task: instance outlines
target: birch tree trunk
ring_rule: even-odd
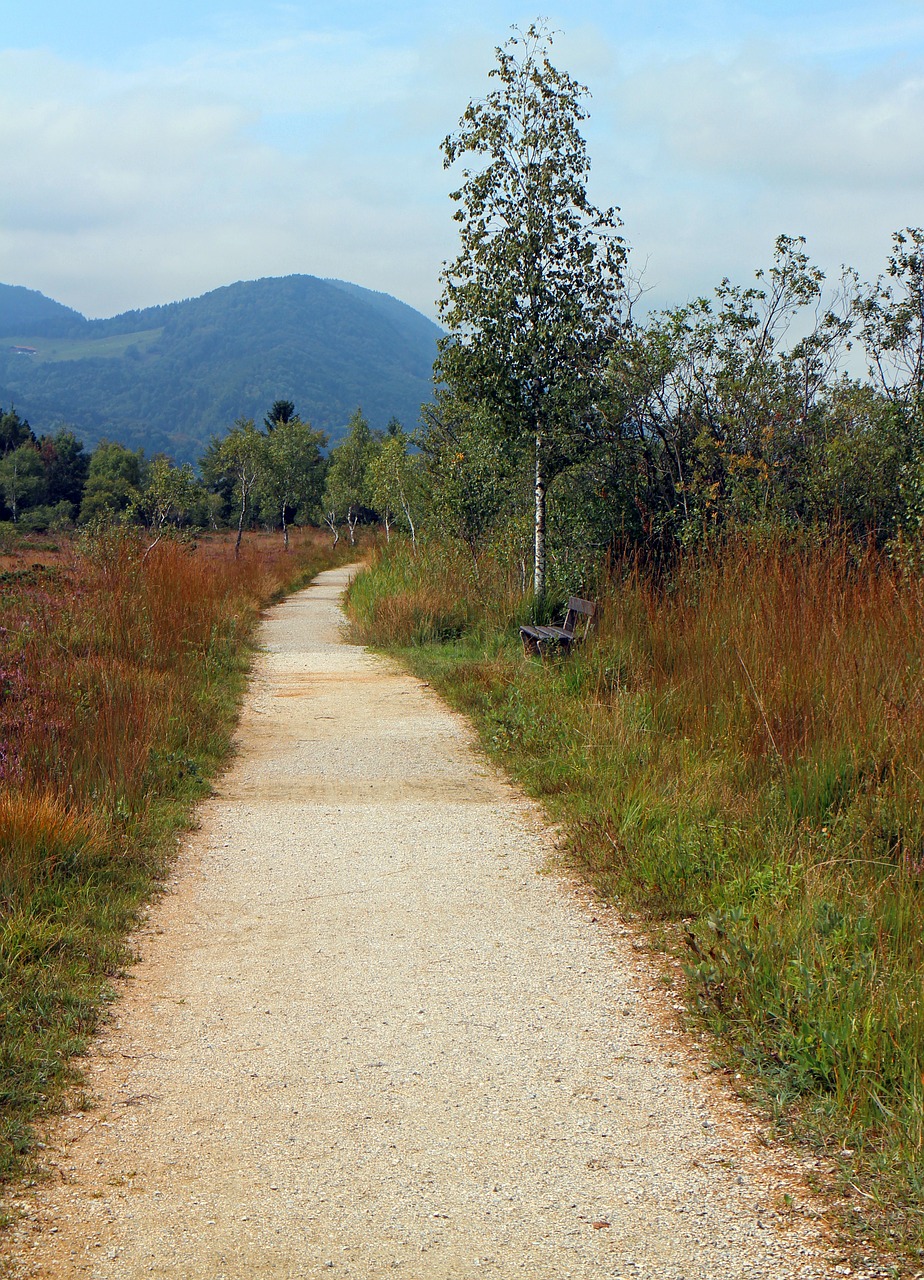
[[[247,507],[247,498],[243,495],[241,503],[237,528],[237,533],[235,545],[235,558],[239,557],[243,528]]]
[[[546,490],[547,486],[541,436],[537,433],[535,440],[536,463],[535,468],[535,509],[534,532],[534,594],[537,600],[544,598],[546,586]]]

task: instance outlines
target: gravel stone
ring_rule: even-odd
[[[16,1276],[103,1280],[270,1280],[309,1277],[574,1280],[822,1280],[845,1260],[829,1248],[824,1221],[792,1164],[766,1145],[736,1099],[709,1072],[703,1049],[677,1029],[671,999],[618,914],[554,871],[556,838],[539,812],[476,753],[469,728],[424,685],[388,662],[342,640],[338,600],[349,571],[336,569],[270,612],[238,735],[238,753],[182,850],[170,884],[136,939],[141,956],[86,1064],[94,1106],[51,1124],[42,1154],[49,1176],[17,1197],[11,1242]]]

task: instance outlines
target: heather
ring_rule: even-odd
[[[260,608],[339,559],[324,537],[310,531],[298,534],[288,555],[278,540],[252,535],[236,557],[231,539],[206,537],[197,545],[165,537],[153,542],[130,529],[114,527],[53,548],[10,547],[0,571],[0,1176],[21,1168],[33,1141],[32,1121],[60,1104],[65,1090],[79,1081],[79,1060],[111,994],[111,982],[132,959],[127,934],[163,875],[190,813],[227,753]]]

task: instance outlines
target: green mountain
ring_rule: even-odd
[[[88,323],[79,313],[48,298],[39,292],[22,287],[0,284],[0,339],[20,333],[43,332],[69,332],[74,326]]]
[[[104,437],[150,453],[164,451],[180,461],[197,459],[211,435],[224,433],[239,416],[260,420],[276,398],[292,400],[301,416],[337,440],[358,405],[374,427],[383,427],[393,415],[409,428],[416,426],[420,405],[430,397],[432,365],[440,330],[433,322],[395,298],[344,282],[300,275],[236,283],[196,298],[92,321],[35,291],[0,284],[0,408],[15,407],[38,435],[66,424],[91,446]]]

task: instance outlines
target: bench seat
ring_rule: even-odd
[[[565,654],[570,653],[572,647],[584,640],[596,610],[596,603],[575,597],[570,597],[568,603],[568,609],[563,626],[524,625],[520,627],[520,634],[526,655],[544,657],[547,651],[555,651]],[[583,627],[578,626],[579,620],[583,620]]]

